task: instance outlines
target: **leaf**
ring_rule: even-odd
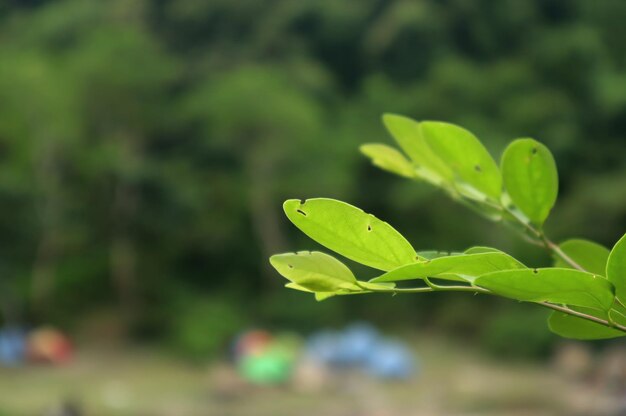
[[[605,278],[577,270],[558,268],[539,269],[513,270],[496,272],[484,275],[475,280],[475,285],[485,288],[499,295],[523,301],[536,302],[548,302],[606,310],[610,308],[614,301],[613,287]]]
[[[556,166],[553,156],[546,146],[532,139],[527,138],[514,140],[504,152],[501,163],[504,186],[513,203],[534,223],[540,226],[544,223],[556,201],[558,190],[558,175]]]
[[[382,144],[365,144],[360,147],[360,151],[365,155],[371,159],[373,164],[384,170],[409,178],[414,178],[417,176],[414,166],[397,150],[389,146]]]
[[[615,245],[611,251],[607,263],[606,272],[606,276],[611,283],[615,286],[616,292],[616,296],[626,304],[626,233]]]
[[[475,246],[467,249],[464,253],[465,254],[472,254],[491,253],[503,253],[502,251],[494,248],[482,246]]]
[[[315,241],[344,256],[359,263],[381,270],[390,270],[416,261],[416,252],[407,240],[391,226],[370,214],[364,213],[361,209],[337,200],[322,198],[318,198],[302,201],[293,199],[285,202],[283,208],[288,218],[303,232]]]
[[[334,292],[342,290],[351,290],[360,291],[361,289],[356,283],[356,279],[348,267],[333,257],[321,252],[299,252],[295,253],[288,253],[275,255],[270,258],[270,263],[278,272],[292,283],[289,287],[299,290],[318,292]]]
[[[391,114],[385,114],[383,117],[383,123],[398,144],[409,157],[417,166],[416,174],[423,179],[435,185],[441,186],[445,188],[449,188],[453,179],[453,174],[449,167],[437,156],[425,141],[421,132],[420,123],[407,117]]]
[[[292,282],[288,282],[290,283],[285,284],[285,287],[296,290],[311,293],[315,293],[315,292],[297,284]]]
[[[448,280],[461,281],[472,283],[478,276],[496,271],[525,268],[524,265],[509,255],[502,253],[480,253],[482,254],[458,255],[443,257],[439,257],[429,261],[416,263],[400,267],[384,274],[371,280],[373,282],[386,282],[419,279],[426,277],[435,277]]]
[[[463,253],[443,251],[431,250],[426,250],[417,252],[420,261],[430,260],[441,257],[445,257],[455,255],[463,254]]]
[[[437,156],[444,161],[454,175],[456,189],[464,195],[474,199],[482,199],[486,196],[499,202],[502,190],[502,177],[497,165],[489,153],[478,139],[470,132],[458,126],[447,123],[432,121],[420,122],[421,131],[425,141]]]
[[[562,251],[574,261],[588,272],[604,276],[606,272],[606,267],[610,251],[609,249],[597,243],[582,239],[571,239],[564,242],[559,245]],[[574,267],[555,255],[554,264],[555,267],[570,268]]]
[[[581,340],[587,340],[608,339],[626,336],[625,332],[597,323],[558,311],[554,311],[548,319],[548,326],[552,332],[562,337]],[[593,315],[606,320],[608,313],[601,311],[595,311]],[[585,313],[590,313],[585,308]]]

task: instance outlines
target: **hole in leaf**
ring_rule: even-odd
[[[307,215],[305,212],[299,209],[298,208],[297,212],[306,217]]]
[[[474,168],[476,172],[481,172],[482,170],[480,166],[481,165],[475,165],[475,167]]]
[[[293,268],[293,265],[289,264],[288,265],[289,268]]]
[[[533,269],[533,273],[536,274],[538,274],[538,270],[537,269]]]
[[[538,149],[535,147],[534,146],[531,150],[531,152],[533,155],[537,153]]]
[[[371,232],[372,230],[372,229],[371,225],[368,225],[367,228],[368,232]]]

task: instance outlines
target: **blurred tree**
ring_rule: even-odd
[[[281,311],[279,294],[263,292],[266,254],[286,248],[284,240],[298,237],[281,221],[280,203],[288,197],[328,196],[345,199],[389,219],[423,249],[494,243],[527,260],[540,257],[494,227],[466,223],[463,210],[425,188],[380,174],[358,155],[356,145],[385,137],[379,118],[382,112],[397,112],[421,119],[444,119],[473,129],[496,156],[514,135],[536,137],[554,150],[562,176],[559,214],[547,225],[553,235],[590,237],[609,245],[625,227],[626,175],[626,82],[623,44],[625,6],[616,1],[592,3],[581,0],[483,1],[439,0],[409,1],[265,0],[225,1],[168,0],[150,1],[44,1],[0,3],[0,273],[17,292],[33,302],[33,319],[73,321],[82,312],[119,301],[126,319],[153,320],[157,326],[174,302],[172,294],[182,287],[191,305],[228,291],[250,310]],[[395,300],[380,307],[386,312],[395,305],[404,312],[431,306]],[[248,301],[260,293],[265,297],[256,304]],[[372,317],[381,311],[366,310],[362,316]],[[310,326],[318,309],[311,308]]]

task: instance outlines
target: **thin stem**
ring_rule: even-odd
[[[531,233],[538,238],[546,249],[574,268],[581,271],[587,271],[569,256],[556,244],[549,239],[542,230],[535,227],[531,224],[518,217],[515,212],[512,211],[505,206],[501,205],[502,209],[510,214],[516,221],[527,229]]]
[[[605,326],[619,330],[626,333],[626,326],[622,325],[612,322],[590,315],[574,310],[564,306],[553,304],[546,302],[538,302],[539,305],[558,311],[571,315],[597,323]]]
[[[441,291],[458,291],[480,293],[492,295],[497,295],[486,289],[473,286],[442,286],[434,284],[427,278],[423,279],[429,287],[411,288],[400,288],[378,289],[372,290],[370,287],[369,291],[375,292],[396,294],[401,293],[421,293]],[[583,319],[597,323],[601,325],[621,331],[626,333],[626,326],[615,323],[612,319],[607,320],[591,315],[568,308],[568,307],[547,302],[529,302],[535,303],[541,306]]]
[[[569,264],[576,269],[583,271],[587,271],[570,257],[556,244],[550,240],[544,235],[542,233],[542,239],[547,249],[552,252],[558,256],[564,261]]]

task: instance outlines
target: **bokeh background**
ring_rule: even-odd
[[[364,142],[391,142],[379,118],[385,112],[456,123],[476,133],[497,159],[508,142],[517,137],[535,137],[553,150],[560,174],[560,198],[546,227],[554,240],[583,236],[611,247],[626,229],[626,3],[618,0],[584,1],[344,0],[133,0],[87,1],[1,0],[0,5],[0,298],[4,328],[52,326],[72,340],[75,358],[60,367],[25,364],[0,371],[0,413],[38,414],[70,400],[89,414],[193,415],[198,414],[357,414],[489,414],[577,414],[569,407],[583,391],[592,391],[597,400],[578,406],[579,414],[619,414],[606,391],[602,376],[590,369],[582,381],[554,375],[553,366],[565,344],[547,332],[544,311],[507,301],[462,295],[368,296],[315,302],[312,297],[282,288],[284,281],[269,266],[267,256],[276,252],[319,248],[285,220],[280,205],[285,198],[332,197],[348,201],[395,225],[418,249],[459,250],[474,245],[497,246],[533,266],[550,264],[548,254],[527,245],[513,233],[476,216],[427,185],[406,181],[375,169],[356,149]],[[286,389],[256,390],[229,410],[215,410],[213,366],[224,361],[233,336],[250,327],[306,335],[322,328],[337,328],[363,320],[414,345],[424,367],[415,385],[378,387],[380,413],[353,409],[369,392],[302,397]],[[597,364],[623,343],[566,344],[581,356],[573,361]],[[510,386],[510,391],[487,394],[495,385]]]

